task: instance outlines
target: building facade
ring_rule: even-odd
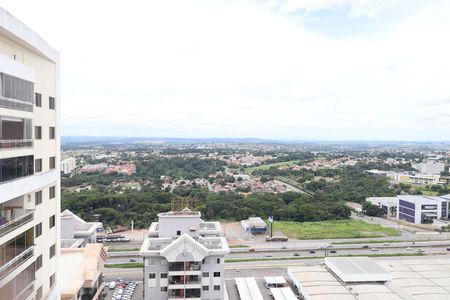
[[[69,157],[62,159],[60,165],[61,172],[64,174],[70,174],[75,168],[76,170],[76,159],[73,157]]]
[[[450,196],[446,195],[440,196],[405,195],[400,195],[395,197],[370,197],[365,199],[368,201],[382,209],[385,215],[392,217],[395,212],[396,218],[417,224],[428,223],[432,223],[434,219],[441,220],[450,220]]]
[[[227,242],[223,235],[219,222],[204,222],[200,217],[200,213],[185,209],[183,211],[162,213],[158,215],[159,221],[151,224],[148,237],[144,241],[140,251],[144,264],[144,300],[170,299],[219,300],[224,299],[225,292],[224,275],[224,255],[230,252]]]
[[[0,7],[0,299],[59,299],[59,292],[56,287],[57,280],[57,254],[59,250],[59,232],[58,234],[60,204],[59,137],[59,54],[46,43],[43,39]]]

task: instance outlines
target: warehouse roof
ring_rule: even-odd
[[[385,270],[373,260],[367,257],[326,257],[325,262],[326,266],[344,282],[380,282],[387,281],[391,279],[391,277],[387,271]]]

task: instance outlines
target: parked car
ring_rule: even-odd
[[[115,281],[111,281],[109,285],[109,289],[111,290],[115,289],[116,285],[116,282]]]

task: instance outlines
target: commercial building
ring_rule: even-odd
[[[410,195],[400,195],[396,197],[371,197],[366,199],[366,200],[379,207],[389,216],[392,216],[394,211],[396,217],[399,219],[418,224],[425,223],[431,223],[433,219],[437,219],[446,220],[450,219],[450,197],[446,196],[432,196]]]
[[[397,197],[370,197],[365,200],[375,205],[376,205],[383,210],[383,213],[388,216],[393,217],[397,217],[398,199]]]
[[[70,174],[75,168],[76,170],[76,159],[73,157],[69,157],[61,160],[60,167],[62,173],[65,174]]]
[[[59,299],[59,293],[56,287],[58,279],[57,268],[57,259],[59,251],[59,238],[58,233],[60,205],[60,167],[59,111],[60,107],[59,88],[59,54],[37,34],[0,7],[0,299]]]
[[[346,300],[371,300],[375,299],[386,300],[399,300],[403,299],[420,300],[438,299],[443,300],[447,299],[450,292],[450,284],[448,280],[450,276],[450,259],[430,259],[386,260],[374,260],[364,257],[335,257],[326,258],[324,264],[288,268],[288,275],[298,290],[302,300],[327,300],[331,299]]]
[[[442,197],[424,196],[415,196],[407,195],[405,196],[398,196],[398,205],[397,218],[408,221],[408,222],[420,224],[421,223],[430,223],[434,219],[444,219],[444,220],[449,218],[449,200]]]
[[[69,210],[66,210],[61,213],[61,242],[63,246],[68,247],[80,247],[84,246],[88,243],[97,243],[97,231],[103,228],[102,222],[87,222],[82,219],[73,213]]]
[[[258,217],[251,217],[250,219],[244,220],[241,221],[241,225],[244,229],[246,232],[255,233],[265,233],[267,230],[267,225],[262,218]]]
[[[59,266],[61,276],[59,285],[61,290],[61,300],[86,299],[92,300],[101,299],[99,295],[104,285],[103,282],[103,270],[108,257],[105,249],[102,244],[89,244],[82,248],[62,248]]]
[[[143,257],[144,267],[144,300],[175,299],[179,298],[199,300],[212,299],[224,299],[225,292],[224,277],[224,255],[230,252],[226,239],[222,235],[220,223],[216,222],[204,222],[201,218],[200,212],[195,212],[186,208],[181,211],[174,211],[158,214],[158,221],[151,224],[148,235],[141,247],[139,255]]]

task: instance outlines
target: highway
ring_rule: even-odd
[[[413,245],[411,242],[386,244],[382,244],[334,245],[328,249],[327,256],[358,255],[371,255],[398,254],[398,253],[411,255],[417,253],[421,250],[427,254],[450,253],[446,248],[450,248],[450,241],[435,241],[431,242],[416,242]],[[234,251],[226,255],[226,259],[278,258],[301,258],[305,257],[309,258],[325,256],[325,248],[309,247],[308,248],[286,249],[276,248],[258,249],[252,253],[247,250]],[[138,262],[142,262],[142,258],[139,257],[137,251],[130,251],[128,252],[115,252],[109,253],[108,263],[112,264],[121,263],[127,263],[131,260]]]

